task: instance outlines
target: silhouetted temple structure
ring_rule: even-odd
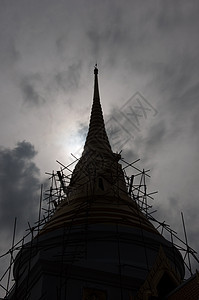
[[[13,300],[57,300],[100,300],[177,299],[199,299],[198,274],[193,275],[187,282],[183,281],[185,273],[184,261],[181,254],[175,245],[163,237],[142,211],[138,203],[128,191],[123,170],[120,161],[120,155],[112,151],[106,131],[100,100],[98,81],[98,70],[95,66],[94,73],[94,93],[89,128],[83,152],[74,169],[68,185],[64,185],[62,173],[57,173],[64,189],[65,198],[55,203],[56,209],[39,231],[28,243],[23,244],[15,260],[13,269],[15,282],[14,286],[4,299]],[[196,293],[189,298],[190,291]]]

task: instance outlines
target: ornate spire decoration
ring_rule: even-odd
[[[90,120],[89,129],[84,148],[84,152],[83,154],[88,152],[90,150],[100,151],[104,152],[104,151],[108,152],[112,154],[111,146],[110,145],[105,128],[104,120],[100,100],[98,81],[98,70],[97,65],[96,63],[94,70],[94,88],[93,101]]]

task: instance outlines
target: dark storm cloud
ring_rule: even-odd
[[[35,215],[37,210],[38,204],[38,192],[40,188],[39,175],[39,170],[35,164],[32,160],[37,153],[35,150],[33,145],[25,141],[21,142],[18,142],[17,146],[13,149],[5,148],[0,148],[0,166],[1,164],[0,173],[0,225],[1,231],[8,231],[12,230],[12,225],[16,216],[18,219],[18,224],[21,224],[22,228],[18,227],[19,230],[24,229],[25,223],[27,226],[27,221],[35,221]]]
[[[24,103],[28,104],[35,105],[43,104],[45,101],[45,99],[43,95],[42,96],[41,85],[42,79],[40,74],[30,74],[32,75],[25,76],[22,80],[20,85],[24,101]]]

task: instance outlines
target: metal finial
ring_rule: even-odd
[[[94,69],[94,74],[97,75],[98,73],[97,63],[96,62]]]

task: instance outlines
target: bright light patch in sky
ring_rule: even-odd
[[[61,151],[63,152],[65,156],[65,160],[72,161],[70,160],[74,161],[74,157],[70,154],[73,154],[75,157],[80,158],[81,154],[82,154],[85,141],[80,133],[76,132],[74,132],[67,135],[64,133],[63,135],[59,135],[59,138],[56,139],[55,142],[59,146]]]

